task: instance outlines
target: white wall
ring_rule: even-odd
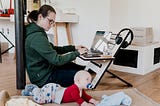
[[[115,33],[117,33],[120,29],[128,26],[128,0],[111,0],[110,5],[110,14],[109,16],[110,18],[109,23],[110,21],[109,27],[110,25],[110,30],[114,32]]]
[[[160,1],[160,0],[126,0],[111,0],[111,6],[110,25],[112,30],[113,30],[124,27],[152,27],[153,29],[154,37],[154,41],[159,41],[160,39],[160,20],[159,22],[160,17],[160,13],[158,12],[160,9],[160,5],[159,7]]]

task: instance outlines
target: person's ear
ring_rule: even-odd
[[[74,82],[79,83],[79,81],[77,77],[76,79],[75,77]]]
[[[77,78],[77,83],[80,84],[80,80],[78,79]]]
[[[43,18],[42,14],[39,14],[38,17],[39,19],[43,19]]]

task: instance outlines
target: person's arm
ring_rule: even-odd
[[[84,102],[85,102],[80,96],[80,94],[79,89],[75,88],[71,90],[70,89],[71,96],[75,102],[79,104],[80,105]]]
[[[82,97],[81,98],[79,92],[75,92],[71,91],[72,98],[74,98],[75,102],[79,104],[81,106],[95,106],[91,103],[87,103]]]
[[[97,101],[94,99],[83,90],[82,91],[82,98],[86,101],[95,105],[96,105],[100,102],[98,101]]]
[[[60,46],[55,46],[51,43],[50,43],[52,47],[52,48],[56,50],[58,54],[62,54],[73,51],[77,51],[76,50],[74,45]]]
[[[31,43],[31,45],[30,45],[32,49],[33,49],[37,52],[51,64],[58,65],[62,65],[69,62],[73,61],[75,59],[77,59],[75,58],[81,54],[77,51],[68,52],[68,53],[61,55],[59,55],[55,49],[53,49],[47,38],[44,36],[39,34],[35,34],[35,35],[32,40]]]
[[[82,97],[85,101],[89,102],[90,98],[91,99],[93,98],[89,95],[83,90],[82,91]]]
[[[79,51],[81,55],[82,54],[85,53],[83,51],[87,52],[89,50],[87,48],[81,45],[77,46],[72,45],[62,46],[54,46],[51,42],[50,44],[52,45],[53,49],[54,49],[60,54],[62,54],[73,51]]]
[[[80,97],[80,93],[79,88],[75,85],[71,85],[73,86],[68,87],[65,91],[63,98],[63,101],[64,103],[69,102],[75,102],[81,106],[90,106],[86,104],[88,104],[88,103],[84,101],[84,99]],[[93,106],[92,104],[91,106]]]

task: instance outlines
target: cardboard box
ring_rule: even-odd
[[[145,45],[153,43],[153,31],[152,27],[132,27],[131,30],[133,31],[134,37],[133,41],[132,42],[133,45]]]

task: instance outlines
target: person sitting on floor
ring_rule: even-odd
[[[90,73],[84,70],[81,70],[76,73],[74,77],[74,84],[66,88],[61,87],[59,84],[51,83],[49,83],[43,86],[42,88],[37,88],[39,87],[33,84],[26,85],[25,90],[22,91],[22,95],[25,96],[33,96],[33,100],[38,103],[40,104],[51,103],[56,103],[60,104],[62,101],[62,103],[75,102],[79,105],[82,106],[94,106],[98,104],[99,102],[91,97],[91,96],[86,93],[84,89],[89,89],[89,87],[91,84],[92,77],[91,77]]]

